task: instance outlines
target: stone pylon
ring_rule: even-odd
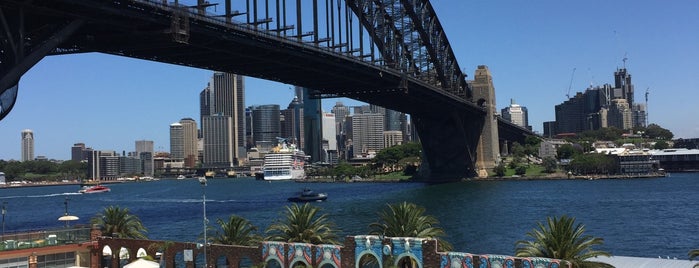
[[[476,166],[479,177],[483,177],[488,175],[488,171],[491,171],[500,162],[498,124],[497,120],[496,107],[495,92],[491,74],[487,66],[483,65],[479,65],[476,70],[472,84],[473,97],[476,101],[478,105],[485,108],[487,113],[477,148],[477,153]]]

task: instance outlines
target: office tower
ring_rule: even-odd
[[[29,129],[26,129],[21,132],[22,143],[21,144],[21,160],[22,162],[26,161],[30,161],[34,160],[34,138],[33,131]]]
[[[500,158],[499,151],[498,131],[496,113],[496,109],[495,92],[491,74],[487,66],[483,65],[479,65],[475,72],[474,79],[471,83],[474,99],[479,100],[479,104],[486,109],[486,114],[483,127],[477,148],[477,166],[482,169],[479,173],[479,176],[488,175],[481,171],[490,170],[496,166]]]
[[[170,125],[170,157],[174,160],[183,161],[184,157],[184,130],[183,126],[179,122],[175,122]]]
[[[556,134],[567,133],[579,133],[585,130],[585,125],[586,115],[584,111],[585,109],[585,99],[582,93],[578,92],[577,94],[563,103],[555,106],[556,128]]]
[[[631,81],[631,75],[627,73],[627,68],[616,69],[618,70],[614,74],[615,80],[615,84],[614,93],[612,97],[613,99],[617,98],[621,98],[625,99],[630,108],[634,103],[634,87]]]
[[[198,158],[198,151],[197,140],[198,142],[197,126],[196,122],[191,118],[184,118],[179,121],[182,127],[183,141],[183,150],[184,168],[195,168]]]
[[[284,118],[284,123],[281,129],[281,137],[286,138],[291,142],[297,145],[298,148],[303,148],[304,143],[303,116],[303,106],[300,102],[298,97],[296,96],[289,105],[287,109],[280,111]]]
[[[140,158],[141,167],[141,171],[144,176],[154,176],[154,164],[153,160],[154,148],[154,142],[149,140],[139,140],[135,142],[136,152],[136,157]]]
[[[265,105],[253,106],[252,112],[253,130],[253,139],[257,148],[263,152],[267,152],[277,145],[277,138],[281,135],[280,126],[280,106],[276,104]]]
[[[384,146],[384,148],[388,148],[393,146],[400,145],[403,143],[403,133],[400,131],[388,130],[383,132]]]
[[[401,131],[401,117],[403,113],[396,111],[388,109],[385,109],[384,130],[387,131]]]
[[[632,128],[632,114],[626,99],[613,99],[611,107],[609,109],[607,118],[609,127],[615,127],[619,129],[628,130]]]
[[[338,147],[338,152],[340,156],[344,156],[346,151],[347,131],[345,127],[347,120],[347,118],[350,114],[350,108],[346,106],[341,102],[336,102],[335,106],[330,110],[335,116],[336,139]]]
[[[317,162],[322,160],[322,133],[321,118],[322,108],[320,99],[311,99],[309,89],[303,88],[301,96],[303,101],[304,111],[303,109],[304,123],[304,138],[305,146],[302,148],[305,153],[310,156],[311,162]]]
[[[638,103],[633,105],[632,112],[632,118],[633,124],[632,122],[633,127],[647,127],[647,118],[646,105],[644,104],[638,104]]]
[[[323,154],[321,160],[322,162],[331,163],[337,163],[338,154],[337,137],[335,123],[335,114],[331,113],[324,113],[321,120],[322,132],[321,134],[322,138],[322,142]]]
[[[556,131],[556,122],[554,121],[545,121],[547,122],[543,122],[543,137],[548,138],[553,138],[557,132]]]
[[[204,150],[202,165],[205,168],[228,168],[234,166],[234,145],[233,124],[234,126],[233,118],[229,116],[219,115],[213,115],[209,116],[204,116],[202,124],[203,142],[203,152]]]
[[[354,157],[365,157],[372,153],[376,153],[384,148],[383,132],[384,120],[383,114],[371,113],[364,113],[362,114],[354,114],[352,117],[352,140]]]
[[[513,98],[509,106],[501,110],[501,114],[504,119],[512,123],[521,127],[530,129],[531,128],[528,124],[528,113],[527,108],[515,103]]]
[[[244,77],[233,74],[219,72],[215,72],[212,77],[208,85],[200,94],[200,108],[202,127],[202,137],[209,136],[213,137],[222,135],[224,134],[203,133],[205,130],[203,123],[206,116],[216,116],[218,121],[223,120],[217,117],[226,116],[231,117],[232,122],[230,135],[232,135],[231,153],[233,165],[240,165],[245,161],[246,153],[246,137],[244,95]],[[205,146],[203,147],[207,148],[206,143],[210,146],[215,146],[204,140]]]
[[[84,154],[85,148],[86,148],[84,143],[75,143],[71,148],[71,160],[74,161],[78,162],[82,161],[87,159],[86,158]]]
[[[252,117],[252,105],[251,107],[247,107],[245,110],[245,120],[246,128],[245,137],[246,141],[245,146],[246,144],[246,149],[249,149],[255,147],[254,140],[253,126]]]

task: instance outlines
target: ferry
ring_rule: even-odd
[[[83,186],[81,190],[79,190],[79,193],[88,194],[97,193],[101,193],[108,192],[111,190],[108,187],[100,185],[95,185],[91,186]]]
[[[274,148],[271,152],[264,156],[264,160],[262,170],[262,179],[270,181],[277,180],[297,180],[305,178],[305,172],[304,167],[306,159],[305,153],[297,148],[294,144],[287,144],[286,139],[279,139],[279,145]]]

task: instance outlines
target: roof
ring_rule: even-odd
[[[610,257],[595,257],[588,260],[602,262],[610,264],[617,268],[692,268],[694,265],[699,264],[699,261],[695,261],[674,259],[670,259],[669,257],[663,258],[649,258],[639,257],[617,256]]]
[[[654,150],[650,151],[652,155],[690,155],[699,154],[699,149],[693,149],[678,148],[674,149],[656,150]]]

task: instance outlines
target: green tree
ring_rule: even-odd
[[[506,171],[507,169],[504,163],[502,162],[500,162],[497,166],[493,168],[493,172],[497,175],[495,176],[501,177],[505,176]]]
[[[337,244],[337,237],[335,228],[333,223],[328,220],[327,214],[320,214],[321,208],[312,206],[308,202],[301,205],[295,204],[287,206],[282,218],[268,227],[266,231],[269,235],[266,240],[289,242],[295,242],[317,244]]]
[[[212,242],[215,243],[229,245],[256,246],[263,239],[257,232],[257,228],[246,219],[236,215],[231,215],[227,221],[222,219],[217,219],[218,228],[212,238]]]
[[[670,140],[675,136],[672,132],[667,129],[663,128],[656,124],[651,124],[644,130],[644,135],[649,138],[654,139]]]
[[[520,165],[515,168],[515,174],[520,175],[525,175],[527,170],[527,167],[524,165]]]
[[[448,251],[452,249],[452,245],[445,240],[439,239],[445,236],[444,230],[438,226],[438,220],[432,216],[425,214],[425,208],[412,203],[403,202],[398,204],[388,204],[386,209],[379,213],[379,221],[369,224],[370,230],[370,234],[383,235],[390,237],[410,237],[438,239],[438,247],[440,251]]]
[[[573,157],[573,156],[581,153],[580,151],[576,149],[573,145],[569,144],[562,144],[557,150],[557,155],[558,159],[569,159]]]
[[[556,171],[557,167],[557,160],[551,157],[545,157],[542,161],[542,165],[544,169],[544,172],[548,173],[552,173]]]
[[[91,219],[91,223],[96,225],[98,225],[104,236],[120,238],[148,239],[145,234],[147,230],[143,225],[141,221],[137,216],[130,213],[128,208],[120,208],[117,206],[111,206],[103,209],[103,212],[99,213]]]
[[[559,217],[547,217],[546,225],[540,222],[537,223],[537,228],[526,234],[532,241],[522,240],[515,242],[516,250],[515,255],[518,257],[541,257],[559,259],[570,262],[574,268],[589,267],[609,267],[613,268],[613,266],[605,263],[590,261],[587,259],[599,256],[610,256],[608,252],[593,249],[594,246],[603,245],[603,239],[583,234],[586,228],[581,224],[575,224],[575,218],[564,216]]]
[[[662,140],[658,141],[657,141],[653,147],[653,148],[657,150],[661,150],[668,149],[669,148],[669,144],[666,142]]]

